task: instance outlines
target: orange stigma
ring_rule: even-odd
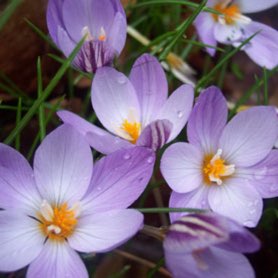
[[[128,135],[129,139],[130,142],[134,144],[136,143],[138,138],[139,138],[141,130],[141,124],[137,122],[134,122],[132,123],[125,119],[121,127],[122,130]]]
[[[206,156],[204,160],[203,169],[203,174],[204,180],[207,185],[211,185],[214,183],[218,184],[216,185],[221,185],[223,181],[222,182],[223,178],[232,175],[235,171],[235,165],[231,164],[232,165],[227,165],[225,164],[225,160],[221,158],[222,150],[221,151],[220,148],[214,156],[210,155]]]
[[[221,3],[214,5],[213,9],[224,15],[211,14],[215,20],[215,21],[219,21],[220,18],[223,18],[226,24],[230,25],[235,23],[236,19],[241,16],[239,6],[236,4],[229,5]]]
[[[69,209],[67,203],[65,203],[59,206],[52,207],[47,201],[43,201],[39,215],[40,227],[44,235],[50,239],[55,240],[64,240],[72,235],[77,224],[78,220],[77,221],[78,213],[78,206],[73,208]]]

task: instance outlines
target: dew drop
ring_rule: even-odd
[[[131,157],[131,155],[127,153],[126,153],[123,158],[126,160],[130,159]]]
[[[122,76],[118,78],[118,82],[121,84],[125,84],[127,81],[126,77]]]
[[[252,215],[255,214],[256,210],[255,208],[252,209],[248,212]]]
[[[147,160],[147,161],[149,164],[153,163],[154,159],[153,157],[149,157]]]
[[[270,186],[270,192],[274,192],[278,190],[278,185],[276,184],[274,184]]]
[[[97,187],[97,190],[100,191],[101,191],[101,187]]]
[[[183,116],[183,112],[182,111],[178,111],[177,114],[178,118],[182,118]]]

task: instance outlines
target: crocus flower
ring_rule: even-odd
[[[181,85],[167,100],[167,82],[165,74],[159,62],[152,56],[145,54],[138,59],[133,66],[129,80],[126,76],[112,68],[105,67],[98,70],[95,75],[92,85],[92,104],[95,112],[99,120],[109,132],[101,129],[89,123],[72,113],[65,111],[58,112],[59,117],[66,123],[73,125],[79,131],[86,136],[91,146],[102,153],[107,154],[121,148],[128,148],[134,145],[143,146],[156,150],[172,140],[177,136],[185,125],[189,116],[192,107],[194,95],[192,86],[188,85]]]
[[[190,214],[179,219],[171,225],[164,241],[164,249],[167,268],[170,270],[174,278],[230,278],[240,277],[249,278],[255,277],[252,267],[247,259],[242,253],[249,253],[257,251],[261,245],[256,237],[252,235],[249,231],[237,223],[225,217],[212,213],[205,213],[203,214]]]
[[[242,0],[208,0],[207,5],[208,6],[223,14],[219,15],[203,12],[197,17],[195,24],[199,36],[202,42],[212,46],[216,46],[218,42],[238,47],[241,43],[256,33],[255,37],[242,48],[253,61],[259,65],[271,69],[278,65],[278,32],[269,26],[253,21],[248,17],[245,16],[241,13],[251,13],[261,11],[270,7],[278,3],[277,0],[258,1]],[[215,49],[207,46],[206,51],[213,57],[215,53]]]
[[[273,107],[258,106],[239,113],[226,125],[227,115],[227,107],[225,99],[219,89],[211,86],[200,95],[188,121],[187,132],[189,143],[177,143],[170,146],[163,155],[161,162],[161,170],[164,177],[173,191],[170,200],[170,207],[183,207],[206,208],[234,219],[240,223],[250,227],[256,225],[262,213],[262,197],[267,198],[278,196],[278,177],[277,172],[278,160],[277,151],[271,150],[278,135],[278,125],[276,113]],[[181,214],[172,214],[173,220]]]
[[[82,135],[67,124],[54,131],[46,137],[36,152],[34,160],[34,171],[27,162],[18,152],[4,144],[0,144],[0,209],[0,271],[8,272],[17,270],[30,264],[26,277],[44,277],[48,278],[75,277],[89,277],[86,269],[77,252],[106,252],[123,243],[136,233],[143,223],[143,215],[134,209],[126,209],[142,192],[151,176],[154,158],[152,151],[140,147],[116,152],[98,161],[93,168],[92,154],[89,146]]]
[[[85,36],[85,41],[82,47],[73,62],[74,66],[81,70],[88,72],[93,72],[98,68],[107,65],[111,65],[114,58],[120,54],[124,46],[126,39],[126,16],[120,0],[82,0],[78,1],[74,0],[49,0],[47,12],[47,21],[48,29],[53,40],[58,47],[68,56],[76,46],[79,41]]]

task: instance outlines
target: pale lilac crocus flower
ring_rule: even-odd
[[[160,64],[156,58],[150,55],[146,54],[139,57],[133,66],[129,79],[123,74],[112,68],[105,67],[98,70],[95,75],[92,85],[92,104],[95,112],[99,120],[102,124],[109,132],[89,123],[73,113],[65,111],[59,111],[58,116],[66,123],[70,124],[87,137],[88,141],[92,147],[102,153],[107,154],[121,148],[128,148],[136,145],[150,148],[155,151],[175,138],[180,132],[185,125],[191,111],[194,97],[193,87],[189,85],[182,85],[168,97],[168,92],[166,76]]]
[[[197,18],[195,22],[195,26],[201,41],[206,44],[215,47],[218,42],[238,47],[241,43],[256,33],[255,37],[242,48],[253,61],[259,65],[268,69],[271,69],[278,65],[278,32],[274,29],[264,24],[254,21],[241,13],[250,13],[262,11],[273,6],[278,3],[278,0],[270,0],[264,1],[258,0],[254,1],[250,0],[208,0],[207,6],[212,8],[222,13],[222,15],[218,15],[210,13],[202,12]],[[215,53],[215,48],[207,47],[206,50],[213,57]]]
[[[220,215],[213,213],[203,213],[201,214],[191,214],[182,217],[173,223],[170,227],[163,244],[167,268],[170,270],[174,278],[237,278],[241,277],[248,278],[255,278],[254,271],[248,260],[242,253],[251,253],[257,251],[260,246],[259,240],[247,230],[236,222]]]
[[[228,111],[226,101],[220,90],[216,87],[211,87],[201,93],[188,121],[187,132],[189,143],[175,143],[168,148],[163,155],[161,162],[161,170],[164,177],[173,191],[170,200],[170,207],[189,207],[210,209],[233,219],[246,226],[255,227],[261,217],[263,204],[262,198],[269,198],[278,196],[278,159],[277,150],[272,150],[278,135],[278,124],[275,109],[271,107],[258,106],[239,113],[226,125]],[[172,220],[176,219],[180,214],[171,214]]]
[[[80,70],[88,72],[95,72],[96,69],[103,66],[111,65],[114,58],[120,54],[125,44],[127,30],[126,16],[120,0],[57,0],[49,0],[47,12],[47,21],[48,29],[52,38],[55,43],[63,52],[67,57],[71,53],[81,39],[85,36],[85,41],[83,45],[73,61],[73,65]]]
[[[36,151],[33,170],[23,156],[9,146],[0,143],[0,209],[0,271],[5,272],[15,271],[30,264],[27,273],[27,277],[62,278],[60,277],[77,278],[89,277],[85,267],[77,252],[106,252],[125,242],[135,234],[141,227],[143,223],[143,215],[134,209],[125,209],[137,199],[145,188],[152,173],[154,158],[152,151],[140,147],[116,152],[98,161],[93,168],[93,161],[90,147],[82,135],[68,125],[63,125],[47,136]]]

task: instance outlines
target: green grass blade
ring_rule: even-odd
[[[156,208],[137,208],[137,210],[143,213],[162,213],[179,212],[184,212],[201,213],[206,211],[201,209],[187,208],[165,208],[157,207],[159,208],[154,207]]]
[[[22,100],[20,97],[18,100],[17,112],[16,119],[16,124],[17,126],[19,122],[20,122],[22,114]],[[19,152],[20,148],[20,134],[19,132],[16,136],[15,143],[15,147]]]
[[[13,14],[18,6],[21,4],[22,0],[11,0],[10,3],[5,10],[1,13],[0,18],[0,32],[4,26]]]
[[[42,103],[48,98],[56,86],[67,70],[71,65],[71,63],[81,47],[84,41],[84,39],[82,39],[78,44],[69,57],[65,61],[60,68],[48,85],[42,93],[41,97],[36,100],[29,110],[21,120],[16,127],[5,140],[4,143],[9,144],[11,144],[14,140],[18,133],[26,126],[33,116],[37,111]]]

